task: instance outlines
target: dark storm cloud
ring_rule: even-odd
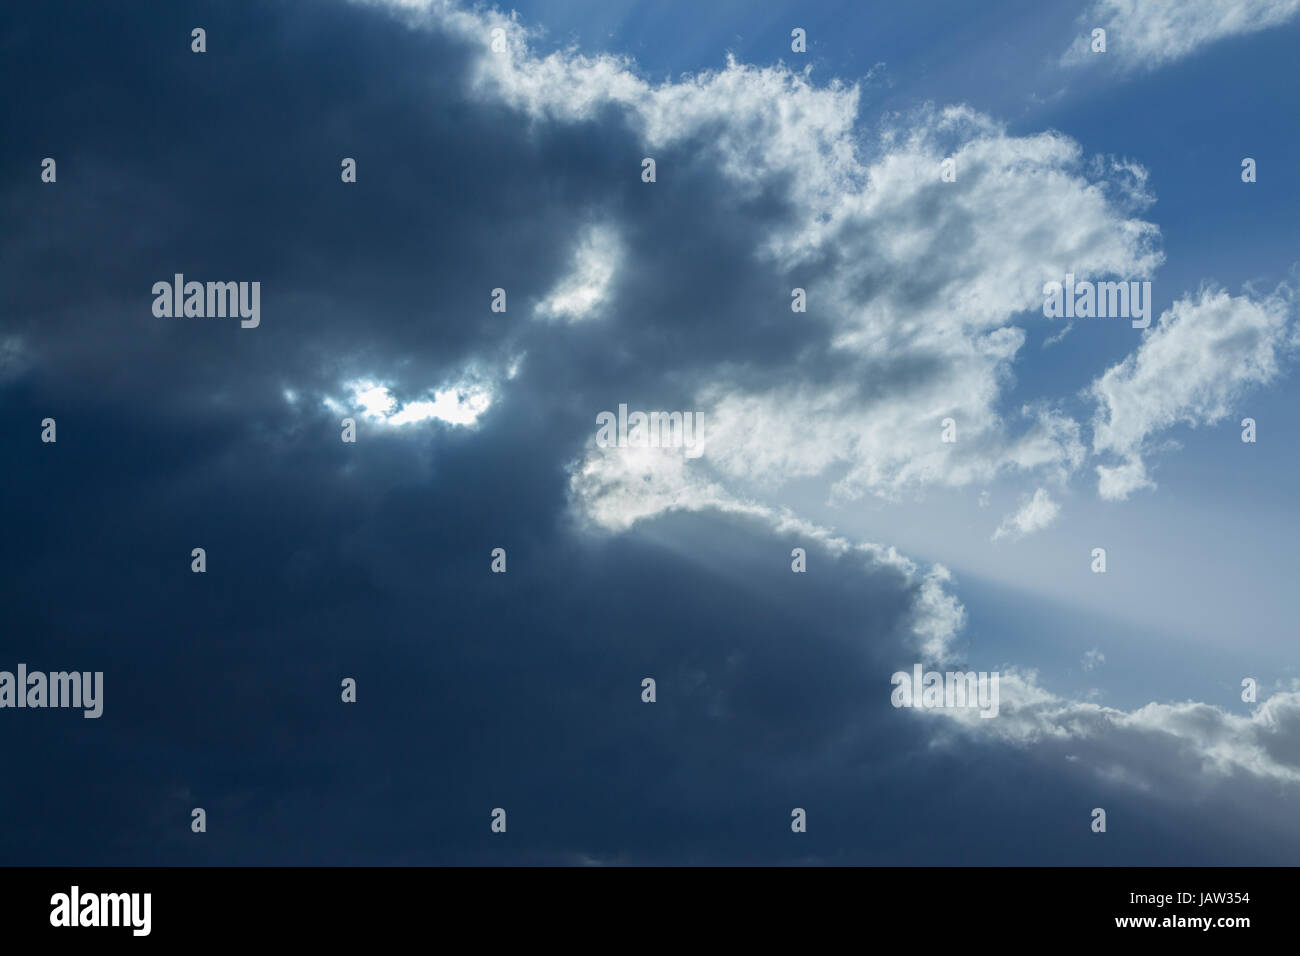
[[[659,156],[675,187],[648,191],[638,179],[643,148],[613,110],[582,123],[534,125],[513,111],[466,98],[466,47],[431,31],[412,31],[381,13],[334,4],[173,7],[134,21],[131,7],[62,8],[57,4],[23,12],[22,24],[7,23],[9,65],[19,91],[3,122],[7,149],[3,162],[5,221],[27,226],[4,234],[2,305],[8,331],[20,334],[45,380],[135,405],[165,393],[179,415],[206,414],[212,394],[227,391],[229,407],[266,420],[277,414],[283,386],[336,394],[340,379],[373,374],[414,389],[433,387],[471,358],[503,359],[505,348],[536,348],[542,382],[567,375],[570,389],[617,384],[632,391],[653,389],[667,367],[708,366],[723,356],[777,357],[789,353],[798,332],[768,319],[789,293],[772,282],[752,282],[751,238],[784,213],[774,194],[735,204],[718,171],[692,159],[690,144]],[[607,321],[569,358],[571,343],[532,322],[531,307],[565,273],[584,224],[610,217],[628,226],[628,255]],[[190,281],[260,280],[263,323],[255,332],[218,319],[160,321],[151,314],[152,284],[180,272]],[[60,182],[51,190],[34,174],[44,155],[56,157]],[[506,287],[512,307],[506,315],[488,312],[490,291]],[[338,165],[344,156],[358,159],[358,183],[341,185]],[[206,27],[209,53],[189,52],[190,26]]]
[[[0,861],[12,863],[688,862],[1100,862],[1229,859],[1255,842],[1211,832],[1192,850],[1155,808],[997,745],[930,749],[925,727],[889,706],[889,672],[910,662],[905,647],[918,584],[893,568],[808,547],[820,574],[789,573],[790,539],[752,521],[711,513],[662,517],[637,535],[597,540],[574,532],[566,510],[569,464],[591,433],[593,413],[619,402],[686,400],[710,367],[731,360],[759,379],[802,349],[806,333],[787,322],[789,286],[752,262],[752,236],[788,216],[778,187],[741,199],[686,143],[659,154],[661,182],[651,191],[638,180],[642,146],[615,110],[578,123],[537,124],[466,93],[468,50],[435,32],[412,31],[377,11],[332,4],[99,6],[46,4],[0,12],[5,70],[16,92],[1,122],[0,332],[22,341],[25,370],[2,387],[4,661],[105,671],[105,715],[95,722],[57,711],[6,712],[0,724],[7,779]],[[338,416],[315,405],[351,378],[375,375],[411,395],[525,350],[528,357],[475,429],[362,427],[358,445],[339,442]],[[562,277],[585,224],[614,220],[627,250],[608,312],[582,328],[534,322],[530,307]],[[196,280],[262,281],[262,326],[243,331],[233,319],[155,319],[149,287],[179,271]],[[1101,800],[1126,801],[1143,834],[1100,846],[1086,831],[1087,812]],[[488,574],[491,548],[508,548],[509,573]],[[58,185],[39,184],[38,161],[58,159]],[[357,185],[338,182],[341,157],[359,159]],[[809,834],[789,833],[793,806],[809,809]],[[209,53],[189,53],[190,27],[207,28]],[[494,286],[509,289],[509,313],[487,311]],[[56,417],[59,443],[40,445],[38,422]],[[507,808],[509,834],[490,835],[488,813]],[[190,548],[207,548],[208,573],[189,573]],[[658,679],[659,702],[640,703],[641,677]],[[208,834],[188,831],[193,806],[208,810]],[[339,681],[357,678],[358,703],[340,703]]]

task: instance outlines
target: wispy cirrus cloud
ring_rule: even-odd
[[[1107,49],[1104,58],[1092,53],[1090,35],[1080,36],[1062,55],[1061,64],[1068,67],[1114,60],[1126,71],[1149,71],[1185,57],[1221,39],[1253,33],[1286,23],[1300,13],[1300,0],[1145,0],[1096,0],[1077,21],[1081,28],[1107,30]]]

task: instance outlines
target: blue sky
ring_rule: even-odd
[[[1297,283],[1297,0],[1118,3],[521,3],[331,2],[78,9],[49,6],[0,15],[0,56],[17,100],[0,125],[0,393],[6,607],[0,666],[104,671],[104,716],[0,708],[0,747],[44,788],[0,788],[0,812],[27,825],[0,838],[0,863],[1281,863],[1300,849],[1291,810],[1300,780],[1300,681],[1294,648]],[[913,666],[1001,673],[1000,715],[892,708],[890,675]],[[1152,282],[1152,321],[1045,318],[1041,288],[1065,275]],[[150,288],[179,272],[196,281],[260,281],[261,323],[157,315]],[[704,449],[604,447],[596,417],[621,405],[701,414]],[[1107,30],[1106,53],[1069,53],[1096,26]],[[509,810],[507,834],[488,830],[492,808]],[[808,833],[790,831],[791,807],[808,809]],[[208,833],[190,831],[192,808],[208,811]],[[1090,831],[1094,807],[1106,808],[1111,829]],[[1089,570],[1094,547],[1107,549],[1107,573]],[[342,678],[357,679],[357,703],[340,700]],[[1241,181],[1242,157],[1257,160],[1258,182]],[[1256,419],[1258,441],[1241,442],[1241,418]],[[58,420],[57,443],[39,440],[45,417]]]

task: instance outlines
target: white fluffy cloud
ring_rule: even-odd
[[[1285,287],[1269,297],[1233,296],[1222,290],[1207,288],[1175,302],[1136,351],[1095,380],[1088,391],[1098,406],[1094,421],[1093,451],[1119,456],[1121,464],[1097,466],[1100,496],[1117,501],[1144,487],[1152,487],[1142,455],[1151,435],[1176,424],[1212,425],[1233,412],[1237,401],[1252,387],[1267,384],[1278,374],[1280,354],[1289,347],[1288,326],[1294,303],[1290,293]]]
[[[644,79],[626,57],[557,51],[541,57],[530,51],[531,34],[512,15],[462,8],[447,0],[408,0],[395,5],[480,49],[471,66],[475,95],[511,105],[535,123],[587,121],[612,108],[643,141],[647,153],[685,142],[706,153],[741,197],[762,187],[780,189],[793,213],[783,226],[753,238],[755,259],[807,293],[809,313],[788,318],[811,326],[808,350],[768,384],[756,383],[734,368],[722,368],[696,385],[692,404],[708,414],[711,480],[732,494],[773,494],[791,480],[825,478],[831,499],[892,498],[937,486],[964,487],[1010,476],[1066,482],[1088,457],[1078,423],[1054,407],[1008,410],[1001,405],[1027,334],[1017,323],[1037,321],[1043,283],[1068,273],[1148,279],[1163,263],[1157,228],[1137,215],[1152,201],[1145,169],[1129,160],[1085,157],[1079,144],[1055,131],[1012,137],[999,122],[961,105],[887,118],[876,130],[861,127],[857,86],[812,83],[810,70],[748,66],[729,58],[725,68],[655,83]],[[1148,436],[1177,422],[1207,424],[1222,418],[1241,391],[1276,376],[1287,307],[1279,295],[1260,300],[1202,291],[1175,304],[1132,356],[1094,381],[1089,394],[1097,403],[1091,453],[1112,457],[1097,466],[1100,496],[1116,501],[1152,483],[1143,451]],[[1099,0],[1084,19],[1108,27],[1116,56],[1172,57],[1211,39],[1283,22],[1300,8],[1300,0],[1215,0],[1201,4]],[[577,227],[573,268],[535,308],[539,318],[578,321],[605,307],[622,257],[615,224]],[[955,163],[956,182],[941,182],[938,169],[945,158]],[[951,418],[958,441],[940,442],[941,423]],[[1045,517],[1050,509],[1042,499],[1030,514]],[[1016,534],[1014,522],[997,536]],[[832,362],[841,374],[821,373]]]
[[[1004,538],[1016,540],[1049,526],[1059,514],[1059,506],[1044,488],[1038,488],[1031,497],[1027,497],[1017,511],[1006,516],[991,538],[996,541]]]
[[[1153,702],[1129,712],[1092,703],[1063,699],[1041,688],[1033,671],[1004,670],[1000,676],[998,716],[984,720],[974,708],[935,709],[916,712],[952,721],[970,731],[1024,746],[1033,745],[1042,753],[1076,761],[1109,778],[1145,789],[1159,782],[1181,793],[1192,793],[1240,774],[1300,786],[1300,689],[1282,690],[1261,703],[1248,715],[1233,714],[1217,706],[1193,701],[1165,704]]]
[[[1062,480],[1079,468],[1086,454],[1076,421],[1051,408],[1008,410],[999,407],[1027,333],[1013,323],[1024,313],[1034,322],[1044,281],[1067,273],[1147,278],[1163,261],[1157,228],[1135,214],[1151,201],[1144,170],[1130,162],[1088,160],[1076,142],[1056,132],[1012,137],[1001,124],[962,105],[891,118],[875,131],[860,126],[858,88],[837,82],[815,86],[809,72],[728,62],[724,68],[657,83],[644,80],[627,58],[562,51],[539,57],[530,52],[530,35],[516,20],[493,11],[465,11],[444,0],[405,4],[481,49],[472,67],[476,95],[510,104],[535,123],[586,121],[613,109],[642,140],[647,154],[685,141],[705,153],[741,197],[761,188],[780,190],[792,212],[784,226],[753,238],[755,259],[808,294],[809,313],[788,318],[809,324],[808,363],[788,365],[773,385],[756,384],[725,368],[697,385],[693,405],[710,416],[708,456],[716,479],[732,490],[774,490],[791,479],[825,477],[832,497],[848,500],[867,494],[888,498],[934,486],[962,487],[1021,472]],[[587,256],[537,310],[546,317],[586,317],[609,284],[617,262],[586,242]],[[952,418],[959,440],[940,442],[941,422]],[[941,182],[940,163],[954,160],[957,181]],[[828,378],[817,369],[836,362],[845,374]]]
[[[550,320],[581,321],[596,317],[601,305],[607,300],[610,284],[617,270],[621,253],[620,243],[616,230],[606,223],[590,226],[583,234],[573,254],[572,269],[536,307],[535,313],[537,317]]]
[[[1149,70],[1189,55],[1198,49],[1223,38],[1255,32],[1287,22],[1300,12],[1300,0],[1097,0],[1078,21],[1089,33],[1076,39],[1062,57],[1062,65],[1079,65],[1113,57],[1127,70]],[[1091,30],[1099,27],[1107,30],[1107,51],[1103,56],[1090,51]]]

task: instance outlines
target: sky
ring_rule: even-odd
[[[57,865],[392,864],[513,865],[1281,865],[1300,852],[1300,677],[1295,650],[1297,325],[1300,0],[836,3],[526,2],[510,7],[427,0],[72,5],[55,1],[0,11],[0,69],[13,96],[0,119],[0,581],[0,750],[9,772],[0,788],[0,863]],[[1080,281],[1149,283],[1149,326],[1120,317],[1050,318],[1043,300],[1069,274]],[[102,673],[102,713],[5,705],[5,672]],[[997,673],[999,709],[896,706],[895,673]],[[175,314],[156,286],[183,281],[258,283],[258,316]],[[621,447],[600,426],[621,409],[695,415],[697,446]]]

